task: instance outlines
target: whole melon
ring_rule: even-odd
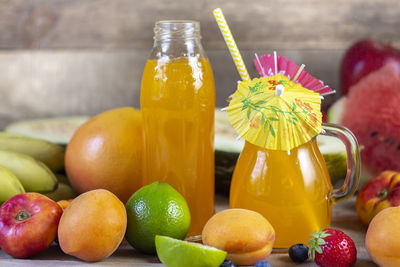
[[[378,70],[361,79],[356,85],[352,86],[347,97],[341,103],[342,109],[337,122],[347,127],[353,132],[357,139],[361,149],[362,166],[372,175],[376,175],[385,170],[400,171],[400,80],[396,70],[396,66],[389,63]]]
[[[65,157],[65,169],[70,182],[73,188],[79,193],[85,192],[96,189],[107,189],[116,195],[124,204],[134,192],[142,186],[142,157],[143,141],[142,124],[140,111],[129,107],[123,107],[106,111],[91,118],[76,131],[67,147]]]

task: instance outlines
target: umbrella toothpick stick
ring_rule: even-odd
[[[275,51],[273,52],[274,56],[274,63],[275,75],[279,74],[278,73],[278,69],[277,58],[277,52]]]
[[[336,93],[336,90],[331,91],[326,93],[320,94],[323,96],[334,94]]]
[[[237,46],[234,40],[228,25],[223,14],[221,9],[219,8],[218,8],[213,11],[214,16],[222,34],[228,48],[233,59],[237,69],[243,81],[250,81],[251,79],[249,75],[246,67]]]
[[[263,67],[262,66],[262,65],[257,54],[258,53],[255,53],[255,57],[260,67],[262,74],[263,77],[267,76],[266,75]]]
[[[323,90],[324,89],[329,87],[330,86],[326,85],[320,88],[315,90],[315,92],[318,92]]]
[[[297,82],[296,81],[305,67],[305,64],[302,64],[299,68],[294,77],[292,80],[293,82]]]

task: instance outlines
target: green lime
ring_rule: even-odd
[[[168,267],[180,267],[184,266],[199,267],[216,267],[220,266],[223,262],[227,254],[225,251],[212,247],[196,243],[189,242],[176,239],[165,236],[161,236],[157,235],[155,239],[155,243],[158,257],[162,263]]]
[[[167,183],[163,182],[155,182],[151,184],[143,187],[134,193],[130,198],[126,204],[127,216],[127,224],[126,239],[132,246],[142,252],[150,254],[155,254],[155,235],[164,235],[179,239],[184,239],[189,230],[190,222],[190,213],[189,208],[183,196]]]

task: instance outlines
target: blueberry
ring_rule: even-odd
[[[265,260],[260,260],[256,262],[255,267],[273,267],[271,263]]]
[[[302,244],[297,244],[295,245],[294,245],[289,248],[289,255],[293,262],[301,263],[307,260],[308,258],[308,248],[306,245]]]
[[[224,260],[224,262],[219,266],[222,267],[237,267],[237,265],[232,261],[228,260]]]

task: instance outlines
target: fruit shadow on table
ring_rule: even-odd
[[[128,244],[126,240],[123,241],[117,250],[113,253],[111,257],[95,263],[97,265],[106,265],[123,264],[121,265],[131,264],[135,265],[134,262],[141,263],[145,263],[154,264],[158,263],[161,264],[157,257],[153,255],[149,255],[141,253],[133,248]],[[28,260],[36,260],[34,261],[43,260],[56,261],[59,263],[65,261],[70,263],[75,266],[75,265],[86,264],[85,262],[64,253],[56,242],[53,242],[51,246],[44,252],[37,255],[29,258]],[[7,254],[6,257],[16,260]],[[21,259],[21,265],[26,260]],[[132,259],[135,259],[133,263]]]

